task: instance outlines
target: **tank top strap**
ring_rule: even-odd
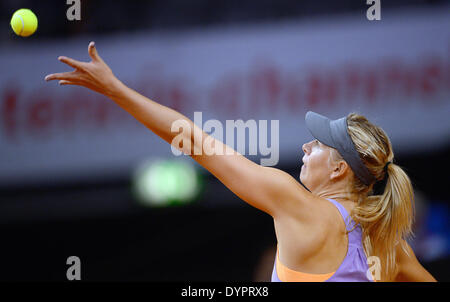
[[[340,213],[345,223],[347,231],[352,231],[350,230],[354,229],[355,223],[351,218],[349,214],[345,208],[338,202],[336,200],[327,198],[327,200],[334,204]]]

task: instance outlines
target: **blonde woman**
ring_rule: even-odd
[[[87,48],[92,61],[82,62],[66,57],[58,57],[60,61],[74,67],[74,71],[47,75],[45,80],[59,80],[59,85],[80,85],[107,96],[166,142],[171,143],[178,134],[171,131],[172,124],[176,121],[185,121],[192,129],[191,133],[200,133],[203,138],[194,140],[190,134],[186,139],[192,143],[176,147],[187,154],[208,170],[241,199],[273,217],[278,245],[272,277],[272,281],[374,281],[436,281],[433,277],[424,269],[405,240],[410,235],[413,218],[413,190],[410,180],[403,170],[393,162],[394,155],[390,141],[385,132],[360,115],[352,114],[334,121],[313,112],[308,112],[305,119],[307,127],[316,139],[303,145],[303,164],[300,175],[300,180],[308,190],[288,174],[278,169],[258,165],[231,149],[220,141],[209,136],[184,115],[149,99],[126,86],[116,78],[111,70],[98,54],[92,41]],[[206,155],[204,151],[199,155],[194,155],[193,149],[201,150],[207,137],[215,150],[222,150],[224,155]],[[378,194],[373,194],[374,186],[385,185]]]

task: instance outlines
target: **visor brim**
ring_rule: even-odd
[[[315,138],[322,143],[332,148],[336,148],[335,144],[332,138],[331,132],[330,119],[324,116],[309,110],[306,114],[305,119],[306,126],[314,138]]]

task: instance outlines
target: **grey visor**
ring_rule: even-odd
[[[337,149],[339,153],[349,165],[354,173],[366,186],[376,181],[375,177],[370,173],[360,158],[351,138],[347,131],[347,118],[345,117],[336,120],[332,120],[315,112],[307,111],[305,118],[306,125],[313,137],[322,143],[330,147]]]

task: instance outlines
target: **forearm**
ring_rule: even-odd
[[[128,87],[115,77],[112,71],[109,67],[98,54],[94,42],[89,42],[88,51],[92,61],[90,62],[82,62],[63,56],[58,57],[58,60],[76,69],[71,72],[67,72],[50,74],[45,77],[45,81],[58,80],[60,85],[79,85],[100,93],[110,98],[126,111],[152,131],[173,146],[187,154],[199,154],[198,150],[202,151],[203,141],[210,136],[205,133],[190,120],[179,112],[157,103],[147,98]],[[214,145],[222,146],[218,141],[213,140]]]
[[[187,117],[180,113],[166,106],[160,104],[140,94],[119,81],[114,84],[114,88],[108,97],[153,132],[171,145],[174,137],[178,135],[177,131],[172,132],[172,126],[177,121],[183,121],[184,124],[188,123],[190,131],[182,134],[190,136],[184,139],[191,140],[190,148],[184,145],[182,151],[190,154],[194,154],[194,148],[198,149],[202,147],[201,142],[207,135]],[[179,149],[179,146],[174,145]],[[195,134],[196,139],[193,138]]]

